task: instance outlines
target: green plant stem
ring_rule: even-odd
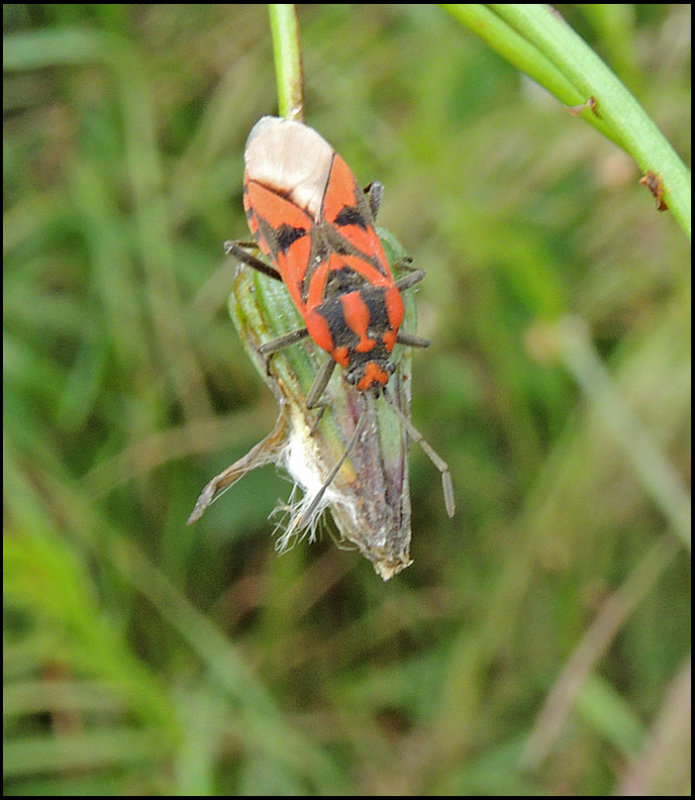
[[[518,33],[506,22],[486,6],[481,4],[446,4],[442,6],[456,19],[464,24],[481,37],[492,49],[544,87],[554,96],[566,105],[572,107],[584,103],[587,99],[567,77],[534,45]],[[608,126],[587,107],[578,114],[599,130],[607,137],[624,149],[624,145],[617,131]]]
[[[532,77],[566,104],[586,102],[592,96],[595,100],[599,118],[588,110],[581,112],[581,116],[622,147],[633,157],[643,173],[652,172],[661,179],[664,190],[664,200],[687,235],[691,236],[690,172],[644,110],[620,80],[551,7],[543,4],[495,4],[483,5],[456,4],[443,6],[454,16],[488,41],[495,50]],[[568,93],[568,85],[572,87],[573,93]]]
[[[303,122],[304,116],[304,87],[300,37],[295,4],[268,4],[275,62],[279,115]]]

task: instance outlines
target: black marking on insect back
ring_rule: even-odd
[[[369,311],[370,319],[368,331],[372,337],[380,339],[385,332],[389,330],[391,326],[385,301],[385,289],[381,287],[371,287],[360,292],[364,301]]]
[[[350,353],[350,360],[360,355],[353,350],[360,343],[360,337],[349,325],[345,318],[343,305],[339,296],[328,296],[326,300],[316,307],[315,312],[321,315],[326,321],[332,337],[334,348],[346,347]],[[368,335],[375,343],[375,350],[369,351],[372,355],[369,360],[379,360],[377,354],[383,352],[385,361],[389,360],[390,356],[383,343],[383,334],[390,329],[390,325],[385,300],[385,290],[380,287],[371,287],[367,289],[363,289],[359,292],[369,311],[369,324],[367,330]]]
[[[367,284],[366,278],[349,266],[345,266],[340,269],[335,269],[330,271],[327,277],[324,294],[327,298],[336,297],[349,292],[362,290]]]
[[[349,206],[345,205],[340,211],[334,219],[334,223],[338,226],[357,226],[366,231],[368,227],[369,223],[364,217],[360,209],[354,206]]]
[[[315,311],[325,319],[333,341],[333,348],[342,347],[353,348],[359,339],[346,323],[341,302],[339,297],[333,297],[323,301],[320,305],[316,307]]]
[[[306,235],[306,230],[284,224],[277,228],[273,226],[263,217],[257,214],[255,216],[258,234],[253,234],[259,242],[265,242],[268,248],[270,257],[275,260],[281,253],[285,254],[294,242]]]
[[[284,223],[275,230],[275,240],[278,252],[285,254],[289,251],[292,245],[298,240],[307,235],[306,229],[299,227],[294,227]]]
[[[358,228],[368,235],[359,242],[359,247],[350,235],[349,226],[344,225],[340,227],[327,221],[315,225],[312,231],[312,237],[321,237],[326,243],[332,253],[354,257],[367,264],[381,275],[389,278],[388,266],[374,251],[370,244],[370,230],[374,238],[378,240],[370,220],[369,210],[365,200],[364,207],[348,207],[344,206],[338,216],[340,216],[345,208],[354,208],[366,226],[361,226],[353,223],[353,229]],[[360,234],[358,240],[364,235]]]

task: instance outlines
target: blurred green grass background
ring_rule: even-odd
[[[453,521],[443,511],[438,474],[416,447],[411,450],[414,565],[384,585],[365,559],[326,540],[276,556],[267,515],[290,488],[270,467],[246,476],[191,529],[184,525],[203,484],[271,430],[277,410],[243,351],[224,309],[235,267],[220,254],[223,240],[248,236],[241,205],[243,145],[253,122],[278,108],[265,5],[8,5],[3,6],[5,41],[15,56],[4,77],[4,789],[6,794],[372,795],[690,793],[690,562],[674,512],[690,473],[690,253],[687,238],[668,213],[660,214],[630,159],[433,5],[300,5],[308,121],[340,151],[363,184],[377,178],[387,187],[379,223],[395,233],[428,277],[418,294],[419,332],[434,340],[430,350],[415,354],[413,419],[451,466],[459,508]],[[559,5],[565,17],[626,83],[685,161],[690,164],[690,5]],[[591,339],[562,337],[566,318],[584,321]],[[649,475],[676,498],[672,507],[656,499]],[[605,370],[597,373],[577,366],[577,353]],[[630,433],[651,446],[635,454]],[[636,419],[625,441],[619,422]]]

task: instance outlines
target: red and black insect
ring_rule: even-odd
[[[284,283],[306,326],[261,345],[260,351],[268,360],[273,353],[308,336],[331,357],[319,372],[307,396],[307,408],[317,407],[336,365],[343,367],[346,380],[361,392],[390,399],[385,387],[395,370],[392,354],[396,343],[417,347],[430,346],[427,340],[399,329],[405,313],[401,293],[423,279],[424,271],[411,269],[404,277],[395,280],[373,223],[381,196],[381,184],[372,184],[364,193],[346,163],[316,131],[301,123],[283,118],[263,117],[253,128],[246,143],[245,161],[244,204],[251,234],[271,264],[254,257],[243,242],[227,242],[224,249],[252,267]],[[448,515],[454,512],[453,490],[447,465],[425,441],[406,416],[390,402],[411,437],[417,440],[442,474]],[[362,427],[359,423],[343,457],[324,485],[325,490],[358,438]]]

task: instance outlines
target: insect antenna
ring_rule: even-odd
[[[367,417],[363,410],[359,418],[354,431],[342,455],[322,485],[309,504],[296,519],[291,527],[295,529],[304,527],[308,522],[318,507],[325,493],[342,467],[358,440],[364,427]]]
[[[410,420],[407,415],[403,413],[389,393],[384,388],[383,395],[410,437],[417,442],[441,474],[445,506],[448,516],[453,518],[455,511],[455,502],[453,485],[448,465],[424,438]]]

